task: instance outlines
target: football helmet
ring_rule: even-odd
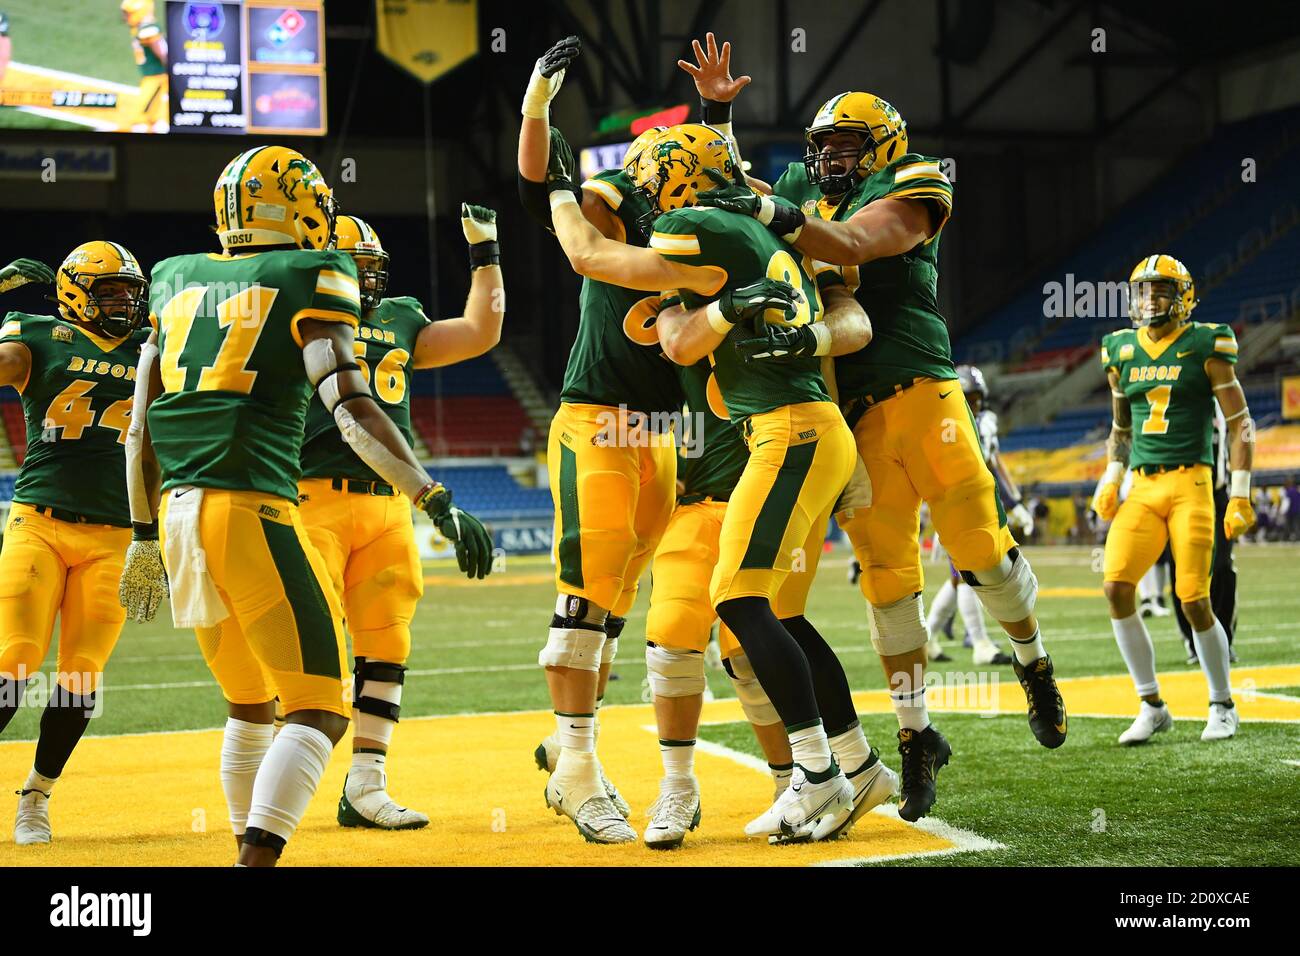
[[[987,400],[988,392],[984,376],[979,368],[971,365],[958,365],[956,371],[964,395],[978,394],[982,399]]]
[[[623,160],[623,167],[626,169],[635,162],[647,145],[656,139],[662,133],[669,128],[665,126],[654,126],[647,129],[637,136],[629,145]]]
[[[654,219],[667,212],[694,204],[697,191],[713,188],[717,185],[705,175],[705,169],[716,169],[729,179],[734,178],[736,163],[728,137],[717,129],[701,124],[682,124],[664,129],[643,146],[630,160],[625,170],[635,186],[646,198],[650,208],[638,221],[648,235]]]
[[[1187,268],[1178,260],[1166,254],[1147,256],[1134,267],[1129,279],[1129,313],[1134,326],[1160,326],[1172,321],[1177,324],[1187,319],[1197,304],[1193,280]],[[1161,311],[1157,296],[1169,297],[1169,305]]]
[[[347,215],[339,215],[336,221],[333,248],[349,253],[355,259],[358,274],[361,304],[367,311],[377,306],[387,288],[389,256],[384,250],[377,234],[366,222],[358,217]]]
[[[55,271],[55,297],[61,318],[66,321],[86,325],[107,338],[125,337],[141,327],[148,313],[147,299],[149,284],[136,259],[128,250],[115,242],[98,240],[78,245]],[[117,289],[105,289],[106,283]]]
[[[155,7],[154,0],[122,0],[120,7],[127,23],[131,28],[135,28],[147,21],[153,20],[155,15]]]
[[[806,151],[803,165],[809,182],[819,187],[825,196],[840,196],[864,179],[908,152],[907,125],[893,106],[874,94],[863,92],[845,92],[831,98],[818,111],[805,133]],[[863,140],[859,148],[841,148],[822,152],[823,141],[832,133],[858,133]],[[836,172],[830,165],[838,159],[843,165],[842,171]]]
[[[337,207],[332,191],[315,165],[300,153],[284,146],[260,146],[245,151],[234,158],[221,173],[214,191],[216,231],[224,249],[229,253],[248,247],[288,245],[305,249],[327,250],[333,238]]]

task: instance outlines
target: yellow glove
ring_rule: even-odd
[[[1126,469],[1123,463],[1111,460],[1096,489],[1092,502],[1092,508],[1103,521],[1112,521],[1118,510],[1118,497],[1121,483]]]
[[[1227,505],[1224,520],[1224,532],[1227,539],[1231,540],[1246,534],[1256,526],[1256,516],[1250,501],[1243,497],[1231,497]]]

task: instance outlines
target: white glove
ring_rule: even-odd
[[[158,540],[133,540],[128,548],[119,587],[119,601],[133,620],[143,623],[152,620],[163,598],[169,596],[168,583]]]
[[[463,232],[468,244],[473,245],[487,241],[497,241],[496,211],[485,207],[461,203],[461,220]]]
[[[1017,503],[1008,514],[1009,523],[1014,525],[1022,530],[1023,535],[1027,537],[1031,535],[1034,527],[1034,520],[1031,514],[1023,503]]]

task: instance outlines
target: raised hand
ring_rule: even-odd
[[[683,58],[677,61],[678,66],[693,78],[697,91],[702,99],[718,102],[731,102],[752,79],[748,74],[733,78],[730,73],[731,46],[729,42],[724,42],[720,52],[713,32],[706,34],[707,52],[696,39],[691,42],[697,62],[693,64]]]

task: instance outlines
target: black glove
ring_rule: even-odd
[[[788,320],[793,318],[802,295],[788,283],[782,280],[764,278],[748,285],[724,292],[717,302],[724,318],[732,324],[760,321],[768,309],[782,310]]]
[[[557,42],[539,58],[536,65],[539,72],[544,78],[549,78],[559,71],[567,68],[570,64],[581,53],[581,43],[577,35],[571,35]]]
[[[815,355],[818,344],[818,340],[811,326],[787,327],[772,325],[760,320],[755,322],[760,333],[757,337],[744,339],[736,342],[736,348],[748,365],[758,362],[788,363]]]
[[[26,258],[21,258],[0,269],[0,292],[5,292],[29,283],[52,284],[55,278],[53,270],[40,261]]]
[[[580,206],[582,202],[581,189],[577,182],[578,175],[576,159],[570,145],[558,129],[550,127],[550,150],[546,178],[547,193],[559,190],[567,190],[573,193]]]
[[[471,579],[482,579],[491,573],[493,558],[493,543],[490,535],[478,519],[451,504],[451,492],[445,488],[440,488],[423,503],[423,508],[444,536],[454,543],[459,567]]]
[[[703,172],[716,184],[715,188],[698,192],[696,199],[698,205],[714,207],[754,218],[789,243],[795,241],[807,218],[801,210],[783,201],[756,193],[746,185],[729,179],[718,170],[708,168]],[[737,170],[738,178],[743,179],[743,173]]]

